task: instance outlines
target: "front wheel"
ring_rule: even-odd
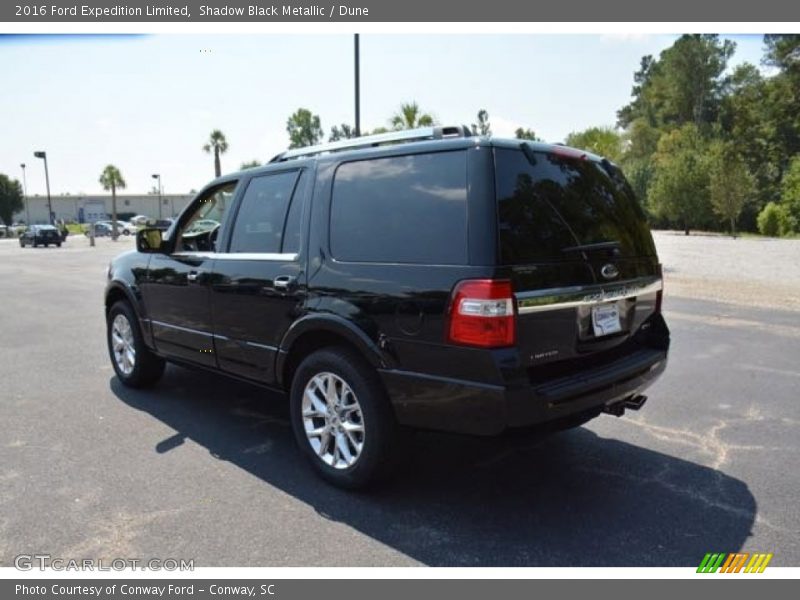
[[[324,479],[339,487],[352,489],[364,487],[389,474],[393,463],[397,427],[389,401],[375,370],[353,351],[340,347],[331,347],[312,353],[300,364],[293,378],[290,401],[291,420],[296,441],[315,469]]]
[[[124,301],[119,301],[113,305],[108,314],[107,321],[107,340],[109,353],[113,367],[120,381],[127,386],[137,388],[146,387],[152,385],[159,380],[163,373],[165,366],[164,360],[151,352],[144,343],[136,316],[130,305]]]

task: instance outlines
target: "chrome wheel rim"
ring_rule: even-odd
[[[112,323],[111,338],[112,349],[115,362],[117,367],[125,376],[129,376],[135,367],[136,355],[135,345],[132,328],[126,316],[122,314],[117,314]]]
[[[302,400],[302,415],[304,428],[309,444],[319,458],[326,464],[337,469],[345,469],[353,466],[360,457],[364,445],[365,433],[362,411],[356,395],[351,388],[341,377],[329,372],[322,372],[312,377],[305,387]]]

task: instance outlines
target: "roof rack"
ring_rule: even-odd
[[[458,126],[436,126],[397,131],[348,139],[324,144],[288,150],[273,157],[269,163],[281,162],[291,159],[310,157],[321,154],[341,151],[374,147],[386,144],[408,143],[413,141],[432,140],[450,138],[469,137],[473,135],[469,127],[462,125]]]

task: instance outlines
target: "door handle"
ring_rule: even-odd
[[[273,282],[273,288],[278,291],[287,292],[292,290],[296,283],[296,277],[292,276],[287,276],[285,275],[276,277]]]
[[[191,271],[187,274],[187,278],[188,282],[193,283],[197,282],[200,272],[195,271]]]

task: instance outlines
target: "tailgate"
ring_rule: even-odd
[[[626,352],[636,352],[629,342],[640,327],[657,309],[658,294],[661,289],[661,273],[652,239],[643,214],[621,172],[610,163],[571,149],[522,145],[519,149],[495,148],[496,187],[498,210],[499,259],[504,276],[511,279],[518,307],[517,343],[523,363],[537,380],[539,368],[546,366],[543,376],[556,377],[608,360],[617,360]]]

